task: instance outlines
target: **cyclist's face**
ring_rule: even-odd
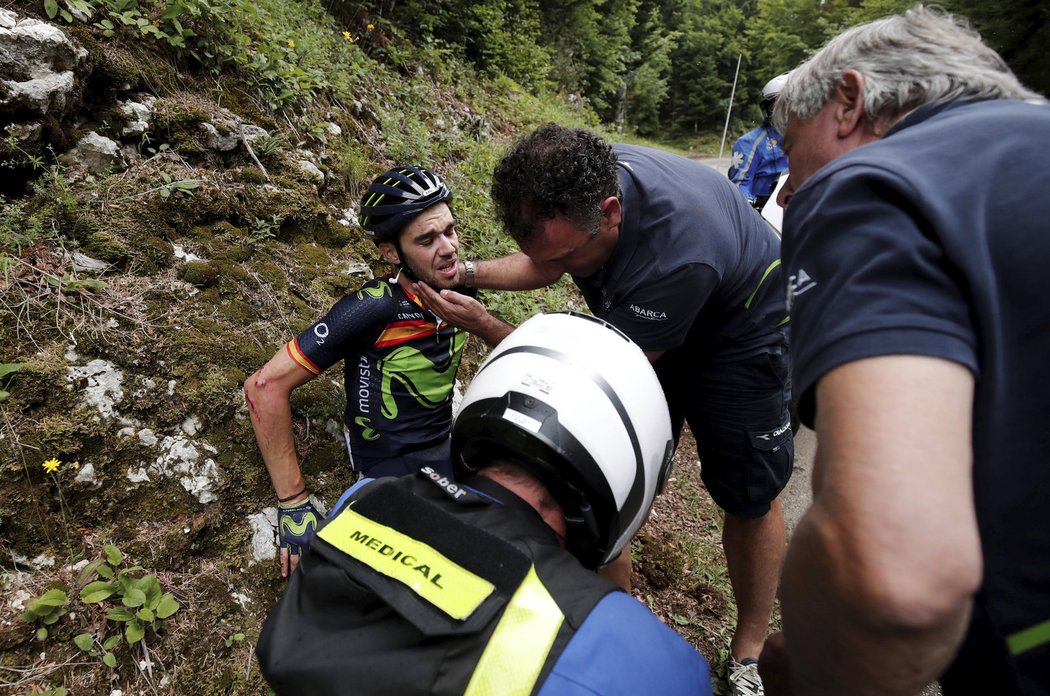
[[[443,201],[425,210],[414,218],[401,232],[400,245],[404,257],[403,261],[419,279],[435,289],[453,288],[457,275],[459,242],[454,218],[448,206]]]

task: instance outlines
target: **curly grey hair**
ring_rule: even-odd
[[[1024,87],[997,53],[986,45],[965,20],[941,10],[919,4],[903,13],[850,28],[828,42],[819,52],[792,71],[778,98],[773,117],[774,126],[783,133],[789,114],[803,120],[813,118],[833,95],[840,77],[845,70],[854,69],[864,76],[863,108],[866,118],[873,123],[882,117],[894,121],[911,110],[925,104],[946,102],[964,95],[977,99],[1043,99],[1039,94]]]

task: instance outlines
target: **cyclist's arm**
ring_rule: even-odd
[[[562,276],[563,272],[561,268],[553,264],[537,263],[521,251],[501,258],[474,261],[474,272],[473,287],[500,290],[529,290],[545,287],[554,283]],[[460,278],[465,278],[466,270],[461,260],[460,265]]]
[[[290,393],[297,387],[313,379],[315,375],[295,362],[288,354],[286,347],[282,347],[267,363],[244,382],[244,389],[252,424],[260,450],[278,498],[283,499],[305,489],[305,482],[301,472],[294,444],[290,403]],[[284,502],[291,503],[307,498],[307,493],[297,498]]]

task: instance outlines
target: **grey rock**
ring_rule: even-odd
[[[152,116],[152,112],[151,107],[143,103],[132,101],[127,101],[120,105],[121,112],[127,119],[124,124],[121,131],[121,136],[127,138],[136,138],[140,137],[149,130],[149,123]]]
[[[269,136],[269,132],[263,128],[252,124],[241,124],[240,129],[245,140],[250,144],[261,138]]]
[[[325,179],[325,175],[315,164],[310,161],[305,159],[297,160],[297,167],[318,184],[323,183]]]
[[[240,136],[239,132],[220,132],[218,128],[211,123],[203,122],[198,125],[205,133],[205,143],[208,148],[214,150],[221,152],[228,152],[232,151],[238,147],[240,142]]]
[[[72,96],[78,84],[75,72],[87,55],[87,50],[75,46],[59,28],[51,24],[30,18],[19,19],[14,13],[5,10],[0,21],[0,80],[5,96],[0,99],[0,106],[16,110],[26,110],[41,116],[56,112],[63,113],[72,101]]]
[[[63,164],[84,170],[90,173],[99,175],[127,169],[128,165],[118,143],[93,131],[82,138],[73,149],[63,155],[60,160]]]

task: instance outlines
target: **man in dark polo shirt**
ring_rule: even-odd
[[[517,142],[495,169],[491,194],[502,221],[523,252],[505,258],[463,263],[467,285],[500,289],[527,289],[549,285],[568,272],[580,289],[593,313],[615,325],[643,348],[660,378],[677,434],[686,419],[696,439],[705,485],[726,516],[723,540],[738,610],[738,623],[732,640],[728,679],[731,694],[762,693],[755,663],[766,635],[785,544],[783,517],[777,497],[790,476],[794,451],[788,408],[790,393],[787,365],[786,315],[777,235],[725,177],[701,163],[650,148],[609,144],[588,131],[548,124]],[[469,330],[473,323],[437,294],[423,291],[423,296],[445,317]]]
[[[1001,58],[972,31],[946,14],[921,8],[845,31],[789,76],[775,112],[791,163],[783,252],[792,298],[792,347],[801,418],[818,430],[813,506],[795,529],[784,567],[781,593],[784,633],[773,637],[761,661],[768,694],[812,694],[914,694],[939,677],[945,694],[1050,694],[1050,304],[1050,226],[1045,208],[1050,169],[1032,150],[1050,144],[1050,105],[1018,82]]]

